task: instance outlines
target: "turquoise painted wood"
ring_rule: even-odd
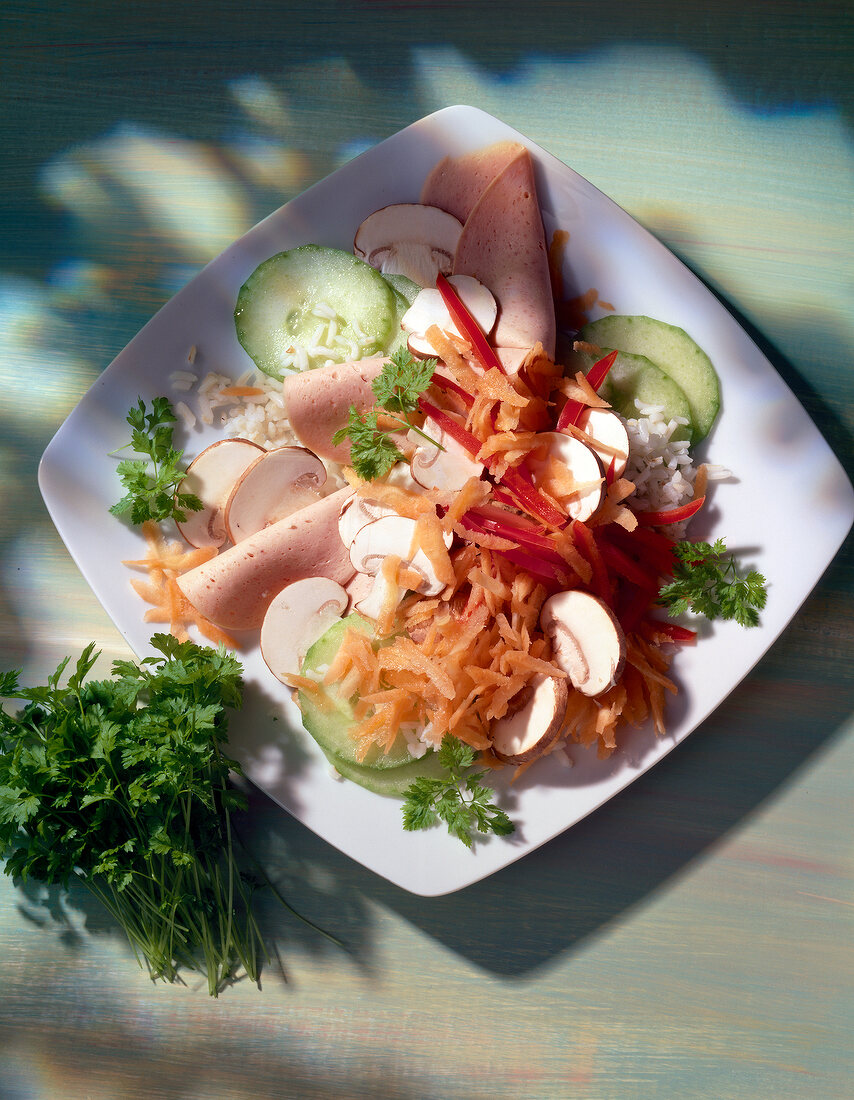
[[[757,339],[850,471],[854,462],[854,303],[852,299],[851,15],[843,5],[653,5],[335,3],[141,5],[118,17],[114,5],[13,2],[0,12],[2,176],[0,294],[0,668],[21,667],[31,683],[94,638],[102,649],[101,669],[128,650],[78,574],[49,522],[35,487],[37,459],[55,428],[117,351],[179,286],[253,222],[363,148],[436,108],[460,101],[486,108],[564,159],[638,218],[697,272]],[[746,681],[681,748],[604,809],[520,863],[457,895],[433,900],[410,897],[350,862],[256,794],[243,828],[292,902],[346,942],[346,951],[319,940],[266,902],[261,919],[278,946],[286,979],[271,964],[260,991],[244,983],[211,1002],[200,985],[152,987],[107,919],[81,890],[68,897],[0,879],[0,1094],[5,1100],[318,1098],[839,1097],[850,1095],[854,1014],[854,814],[854,578],[850,538],[788,630]],[[792,569],[802,538],[793,501]]]

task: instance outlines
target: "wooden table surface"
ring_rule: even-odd
[[[103,669],[128,650],[69,559],[44,510],[35,481],[38,458],[53,432],[114,355],[189,276],[259,218],[359,151],[430,111],[452,103],[480,105],[530,136],[608,193],[688,263],[747,328],[797,395],[850,472],[854,458],[851,7],[842,3],[669,4],[294,2],[279,4],[137,4],[127,16],[114,4],[9,1],[0,10],[2,186],[0,289],[0,669],[22,667],[24,682],[41,682],[63,655],[97,641]],[[245,982],[213,1002],[199,986],[151,985],[108,920],[82,897],[0,880],[0,1099],[227,1098],[843,1097],[854,1079],[854,813],[854,578],[850,537],[805,605],[759,666],[688,741],[606,807],[524,860],[462,893],[434,900],[411,897],[337,853],[258,794],[251,799],[250,837],[295,904],[347,943],[344,951],[307,934],[265,902],[261,919],[279,948],[288,982],[270,968],[259,991]],[[793,501],[792,556],[805,539]],[[785,470],[768,492],[786,493]]]

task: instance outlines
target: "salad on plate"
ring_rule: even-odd
[[[196,627],[210,640],[237,648],[256,639],[270,674],[294,690],[305,726],[339,775],[381,795],[403,798],[403,823],[408,830],[443,822],[468,845],[473,830],[506,834],[514,827],[482,781],[492,769],[511,768],[516,776],[577,743],[605,757],[619,748],[622,729],[650,722],[664,734],[667,696],[677,691],[668,669],[677,646],[696,641],[696,632],[667,617],[689,611],[754,624],[765,599],[764,579],[754,571],[743,577],[722,543],[690,542],[686,530],[724,468],[693,462],[692,448],[708,435],[720,407],[718,375],[708,357],[685,331],[656,318],[619,315],[593,291],[567,300],[560,275],[568,234],[545,235],[531,156],[525,146],[509,140],[438,161],[424,183],[419,203],[392,204],[370,213],[356,229],[352,253],[308,242],[267,258],[245,281],[235,306],[236,333],[255,369],[237,380],[211,372],[200,380],[192,361],[172,375],[173,393],[130,411],[135,449],[146,456],[118,468],[127,492],[114,511],[144,525],[149,551],[129,564],[149,575],[133,585],[150,607],[145,616],[181,637]],[[185,468],[170,439],[174,423],[219,419],[224,433]],[[175,520],[181,541],[166,542],[162,520]]]

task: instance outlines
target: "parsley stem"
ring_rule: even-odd
[[[389,418],[402,426],[410,429],[420,436],[425,440],[443,452],[447,449],[441,444],[415,425],[406,417],[402,420],[397,417],[390,416]]]

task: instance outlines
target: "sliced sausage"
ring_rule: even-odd
[[[385,357],[372,358],[308,370],[286,377],[283,389],[286,414],[293,430],[303,445],[322,458],[344,464],[350,461],[350,442],[346,439],[336,447],[331,441],[336,431],[346,426],[351,404],[362,413],[376,405],[371,385],[387,361]]]
[[[338,531],[339,511],[353,490],[344,488],[301,509],[248,537],[211,560],[180,576],[177,582],[181,590],[196,610],[218,626],[233,629],[251,629],[260,627],[269,604],[288,583],[308,577],[323,576],[344,585],[353,577],[355,571]]]

